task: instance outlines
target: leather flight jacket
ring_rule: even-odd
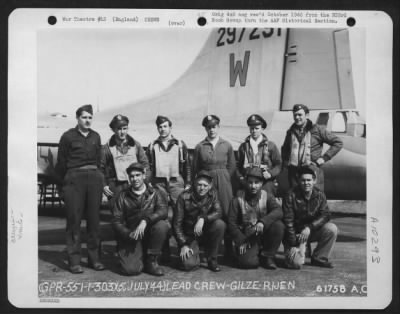
[[[299,185],[287,193],[283,201],[284,223],[285,223],[286,229],[287,240],[291,246],[296,246],[296,234],[300,233],[305,227],[309,227],[312,232],[319,229],[330,220],[330,214],[325,195],[322,191],[314,187],[310,199],[308,200],[304,197]]]
[[[207,194],[204,199],[200,199],[192,189],[183,192],[178,198],[174,214],[173,227],[175,236],[179,246],[188,245],[195,239],[194,230],[194,226],[200,218],[204,218],[204,228],[208,224],[222,217],[222,209],[217,197],[216,191],[212,188]]]
[[[151,187],[147,186],[145,192],[140,195],[135,194],[130,187],[124,190],[119,194],[114,206],[112,224],[113,228],[120,239],[130,240],[129,234],[136,229],[140,222],[144,219],[147,223],[147,228],[159,221],[167,219],[168,208],[166,199],[161,195],[159,191]]]

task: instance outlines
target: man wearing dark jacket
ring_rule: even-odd
[[[281,220],[282,216],[282,210],[280,206],[276,201],[274,196],[261,189],[263,182],[263,172],[261,168],[256,167],[248,169],[246,177],[247,187],[245,191],[239,191],[237,196],[231,201],[229,213],[228,228],[230,234],[234,241],[236,252],[238,265],[242,268],[256,268],[260,265],[259,256],[261,254],[261,262],[262,266],[268,269],[276,269],[276,265],[274,259],[283,237],[284,233],[284,226]]]
[[[269,140],[263,132],[267,126],[266,122],[259,114],[252,114],[247,120],[247,124],[251,133],[239,147],[238,152],[237,174],[244,190],[246,187],[246,182],[245,178],[247,168],[258,167],[263,170],[263,185],[262,189],[273,195],[276,195],[276,177],[280,174],[282,161],[281,158],[280,153],[275,143]]]
[[[90,128],[93,116],[93,110],[91,105],[84,105],[77,109],[76,114],[77,126],[65,132],[62,136],[59,143],[56,168],[56,172],[62,186],[67,216],[66,237],[69,268],[72,273],[76,274],[84,272],[81,266],[81,223],[82,217],[86,216],[87,226],[87,239],[88,261],[89,266],[98,271],[105,270],[104,265],[100,262],[99,251],[100,236],[99,219],[99,214],[101,202],[104,177],[99,169],[100,161],[101,140],[99,134]]]
[[[312,169],[308,167],[301,167],[298,172],[299,184],[293,189],[288,192],[283,201],[284,222],[286,227],[286,234],[284,243],[287,257],[288,266],[294,268],[300,268],[300,265],[293,263],[296,257],[297,252],[296,248],[302,243],[318,242],[317,246],[314,251],[311,258],[311,264],[316,266],[332,268],[332,264],[329,260],[334,245],[336,241],[338,231],[336,225],[330,222],[330,218],[329,209],[327,205],[325,194],[321,191],[315,188],[316,175]]]
[[[119,114],[114,116],[109,125],[114,133],[107,143],[102,147],[101,170],[104,175],[106,183],[103,189],[103,193],[106,195],[110,202],[110,209],[113,209],[116,196],[123,190],[129,186],[128,175],[126,172],[127,167],[134,162],[138,162],[142,164],[147,171],[149,167],[149,163],[145,153],[140,143],[128,134],[129,123],[129,119],[125,116]]]
[[[157,276],[161,276],[164,274],[163,270],[158,264],[158,259],[161,254],[162,247],[167,238],[167,235],[170,227],[167,221],[167,204],[165,198],[161,195],[159,191],[148,186],[144,183],[145,177],[145,169],[143,165],[139,163],[132,163],[126,170],[130,184],[130,187],[122,191],[118,196],[114,204],[113,213],[112,225],[117,235],[118,249],[119,258],[123,273],[129,275],[137,275],[143,270],[143,260],[145,260],[144,266],[144,270],[150,274]]]
[[[318,188],[324,192],[324,176],[322,168],[323,164],[331,159],[341,150],[343,143],[339,137],[327,131],[324,127],[314,124],[308,119],[309,113],[307,106],[300,104],[296,104],[293,108],[293,114],[294,122],[287,132],[282,149],[282,154],[283,166],[287,167],[290,187],[294,187],[297,183],[296,175],[299,167],[305,166],[309,166],[316,172],[316,183]],[[330,145],[329,149],[322,155],[323,143]]]
[[[175,236],[180,249],[181,265],[184,270],[191,270],[195,268],[200,264],[198,243],[203,243],[205,247],[207,256],[209,269],[215,272],[221,271],[217,261],[217,257],[219,246],[224,236],[226,225],[221,218],[222,214],[222,209],[217,197],[216,191],[212,187],[212,177],[205,171],[200,171],[197,175],[192,188],[182,193],[178,198],[175,210],[173,224]]]

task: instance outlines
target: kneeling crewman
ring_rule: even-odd
[[[302,258],[298,258],[299,252],[298,246],[305,243],[317,242],[317,246],[314,251],[311,257],[311,265],[323,267],[332,268],[332,264],[329,260],[334,245],[336,241],[338,230],[335,224],[329,222],[330,216],[325,194],[317,188],[315,188],[316,180],[316,173],[309,167],[301,167],[298,172],[298,185],[293,189],[288,192],[283,201],[284,220],[286,227],[286,234],[284,242],[285,246],[287,265],[290,268],[300,268],[303,262]]]
[[[145,177],[145,169],[143,165],[139,163],[132,163],[126,170],[129,179],[130,187],[124,190],[118,195],[114,205],[112,224],[117,236],[118,248],[118,254],[123,273],[127,275],[137,275],[143,270],[143,260],[145,260],[144,269],[147,273],[157,276],[161,276],[164,274],[163,270],[158,264],[158,259],[161,254],[161,250],[167,238],[167,235],[170,228],[167,220],[167,204],[165,199],[158,190],[152,188],[144,183]]]
[[[194,187],[182,193],[178,198],[175,210],[173,226],[177,242],[180,249],[181,264],[181,268],[185,270],[191,270],[196,268],[200,265],[199,248],[199,244],[204,244],[208,262],[209,269],[215,272],[221,271],[217,261],[217,257],[220,244],[224,236],[226,225],[221,218],[222,214],[222,209],[218,199],[216,191],[212,187],[212,177],[205,171],[200,171],[197,175],[194,183]]]
[[[240,190],[235,198],[231,201],[229,214],[228,229],[234,241],[238,266],[242,268],[257,268],[260,263],[259,254],[261,258],[261,265],[268,269],[276,269],[275,256],[284,235],[284,226],[281,220],[283,214],[280,206],[273,195],[267,193],[262,187],[264,178],[262,169],[257,167],[247,169],[246,180],[246,190]]]

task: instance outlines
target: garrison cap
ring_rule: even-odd
[[[315,172],[311,167],[307,166],[303,166],[299,168],[297,172],[298,177],[299,177],[304,174],[309,174],[313,175],[314,179],[316,177],[316,173]]]
[[[204,178],[210,182],[210,184],[213,180],[212,176],[210,175],[209,175],[208,171],[204,170],[201,170],[196,176],[196,180],[201,179],[199,178]]]
[[[76,110],[76,117],[80,117],[83,111],[85,111],[91,114],[92,116],[93,114],[93,110],[92,106],[93,105],[88,104],[84,105],[80,107]]]
[[[113,129],[128,125],[129,124],[129,120],[128,117],[119,114],[115,116],[114,116],[109,125],[110,128]]]
[[[139,171],[143,173],[145,173],[145,168],[141,163],[137,162],[130,164],[129,166],[126,170],[127,174],[129,175],[130,172],[134,170]]]
[[[172,125],[172,123],[170,119],[168,117],[162,116],[158,115],[160,116],[157,116],[155,123],[156,123],[157,127],[161,124],[168,121],[170,126]]]
[[[295,112],[299,111],[299,110],[303,109],[306,114],[310,113],[309,112],[309,110],[307,106],[302,104],[295,104],[293,107],[292,111]]]
[[[246,174],[246,178],[250,177],[257,177],[255,178],[263,179],[263,170],[259,167],[251,167],[253,168],[248,168]]]
[[[215,115],[207,115],[207,116],[203,118],[202,122],[202,126],[205,127],[214,126],[219,124],[220,122],[220,118]]]
[[[257,114],[252,114],[247,120],[247,125],[250,126],[255,126],[260,125],[265,129],[267,125],[266,121],[261,116]]]

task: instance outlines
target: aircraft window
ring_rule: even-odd
[[[332,132],[343,133],[347,132],[346,131],[346,123],[344,113],[341,112],[337,112],[334,116],[332,122]]]
[[[357,137],[366,137],[366,127],[365,122],[364,122],[359,119],[359,115],[358,112],[350,112],[349,115],[347,123],[347,133],[352,136]]]
[[[320,113],[317,120],[316,124],[318,125],[327,126],[327,125],[329,118],[329,113]]]

